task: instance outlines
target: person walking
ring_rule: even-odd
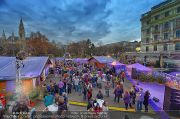
[[[109,96],[110,85],[108,81],[105,86],[105,93],[108,98]]]
[[[148,112],[148,107],[150,94],[148,90],[145,92],[144,98],[144,102],[143,103],[145,107],[145,112]]]
[[[85,83],[83,86],[83,99],[86,100],[87,94],[88,89],[87,91],[87,85]]]
[[[64,83],[60,78],[59,84],[58,82],[59,91],[59,95],[62,95],[63,91]]]
[[[53,104],[54,100],[54,98],[52,94],[48,93],[47,97],[46,95],[44,99],[44,104],[46,107]]]
[[[115,97],[114,96],[114,101],[115,103],[117,98],[118,100],[118,102],[119,104],[119,100],[123,92],[122,87],[121,89],[120,85],[117,85],[117,86],[114,91]]]
[[[72,83],[71,79],[69,80],[68,80],[67,84],[68,94],[71,94],[72,90]]]
[[[131,104],[135,104],[136,94],[135,88],[133,88],[136,86],[131,87],[131,89],[129,93],[130,93],[131,100]]]
[[[77,75],[74,80],[75,90],[75,92],[78,92],[79,88],[79,79]]]
[[[88,101],[92,98],[92,90],[93,89],[89,88],[87,93]]]
[[[142,109],[142,105],[144,100],[144,96],[143,89],[141,87],[139,92],[138,92],[136,97],[137,101],[137,111],[141,111]]]
[[[125,72],[122,72],[121,74],[121,78],[124,83],[125,76]]]
[[[130,104],[130,95],[128,91],[126,91],[124,95],[124,98],[123,98],[126,110],[128,109],[128,105]]]
[[[79,89],[79,97],[82,93],[83,87],[83,82],[81,78],[78,85]]]

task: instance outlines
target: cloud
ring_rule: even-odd
[[[0,0],[0,30],[3,29],[9,34],[14,31],[17,36],[18,32],[18,26],[21,16],[23,19],[26,31],[27,37],[31,32],[40,31],[46,35],[50,40],[54,40],[63,42],[72,41],[72,40],[76,41],[84,39],[90,39],[96,42],[100,40],[104,43],[108,43],[126,40],[140,39],[140,21],[139,21],[141,14],[147,11],[149,8],[163,0],[155,1],[157,0],[139,0],[135,2],[132,0],[23,0],[23,2],[20,0]]]

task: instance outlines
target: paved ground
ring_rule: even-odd
[[[125,115],[128,115],[129,117],[129,119],[160,119],[152,110],[149,106],[151,113],[146,113],[140,112],[142,113],[134,112],[123,112],[123,110],[121,111],[109,111],[110,119],[124,119]],[[112,106],[122,108],[124,108],[124,104],[122,98],[119,103],[113,101],[114,97],[113,91],[115,90],[111,88],[110,93],[110,97],[105,97],[105,99],[104,99],[108,104],[108,106]],[[86,103],[87,102],[83,100],[83,95],[79,96],[79,94],[73,90],[72,92],[73,93],[68,95],[69,101],[82,102]],[[70,111],[82,111],[80,112],[86,111],[86,107],[85,106],[69,105],[68,107]],[[45,109],[45,107],[42,101],[37,104],[36,109],[37,110],[41,111]],[[129,80],[125,80],[124,87],[125,90],[129,90],[132,85]],[[59,76],[56,77],[52,75],[51,76],[50,75],[46,81],[48,84],[51,78],[53,80],[57,82],[60,80]],[[96,97],[96,95],[99,89],[95,88],[93,90],[93,97]],[[104,88],[103,87],[102,92],[104,92]]]

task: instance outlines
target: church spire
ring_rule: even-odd
[[[2,40],[5,41],[6,39],[5,31],[3,30],[2,36]]]
[[[25,31],[23,22],[22,18],[21,18],[19,26],[19,39],[21,43],[21,50],[23,50],[24,51],[26,47],[25,35]]]
[[[21,40],[25,40],[25,32],[22,18],[21,18],[19,26],[19,39]]]

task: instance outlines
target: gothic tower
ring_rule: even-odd
[[[5,41],[6,40],[6,36],[4,31],[3,29],[2,37],[2,41]]]
[[[6,36],[4,30],[3,31],[2,36],[0,40],[0,46],[3,47],[6,40]]]
[[[21,18],[19,26],[19,38],[21,45],[21,50],[25,50],[26,46],[25,37],[25,31],[22,18]]]

